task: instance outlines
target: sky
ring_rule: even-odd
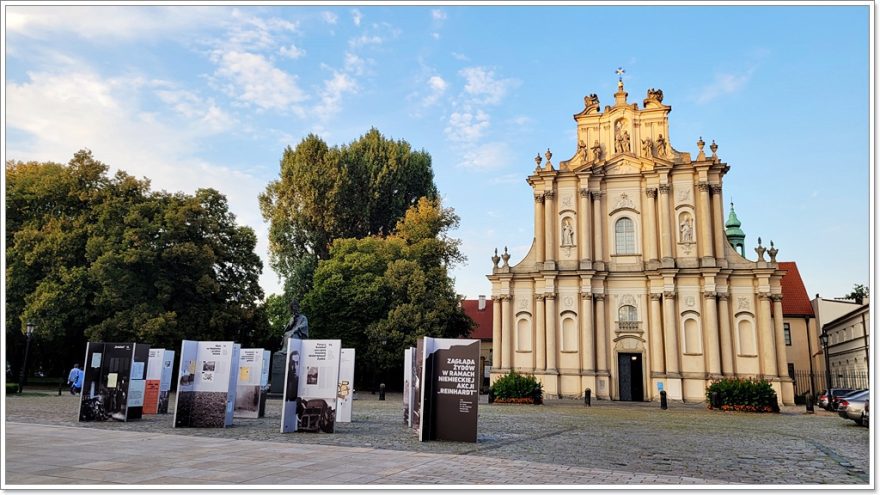
[[[136,176],[150,178],[153,188],[190,193],[211,186],[226,195],[239,223],[254,228],[265,269],[260,281],[267,295],[281,292],[282,283],[268,264],[267,226],[260,215],[257,197],[279,174],[283,150],[315,132],[331,146],[351,143],[372,128],[429,153],[444,206],[453,208],[462,221],[452,236],[461,239],[466,261],[452,270],[457,291],[468,298],[489,294],[492,250],[508,247],[513,265],[525,257],[534,236],[532,192],[525,179],[534,168],[533,156],[550,148],[556,162],[570,158],[577,149],[574,115],[583,109],[583,96],[596,92],[602,107],[613,102],[619,66],[630,102],[642,102],[649,87],[664,90],[664,104],[671,105],[669,141],[674,148],[696,155],[698,139],[718,143],[718,156],[731,167],[723,181],[726,220],[731,199],[746,235],[747,257],[754,260],[758,236],[779,248],[778,261],[796,261],[810,297],[839,297],[870,281],[872,99],[871,8],[867,2],[851,5],[677,5],[656,6],[579,4],[515,6],[511,5],[273,5],[255,6],[207,5],[28,6],[4,3],[4,159],[67,162],[78,149],[89,148],[98,160]]]

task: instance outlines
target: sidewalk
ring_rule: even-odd
[[[299,485],[337,485],[342,488],[363,485],[539,485],[542,490],[556,485],[579,485],[592,488],[603,485],[729,484],[724,481],[622,471],[583,468],[478,456],[420,453],[368,448],[344,447],[309,444],[291,444],[127,431],[96,430],[89,428],[6,422],[6,466],[4,488],[21,488],[25,485],[83,485],[133,484],[148,488],[154,485],[245,485],[249,488],[289,487]]]

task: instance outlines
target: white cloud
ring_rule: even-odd
[[[383,38],[377,35],[372,35],[372,36],[364,34],[358,37],[349,40],[349,46],[352,48],[359,48],[368,45],[378,45],[383,43]]]
[[[222,109],[210,98],[203,98],[191,91],[183,89],[157,89],[156,94],[161,100],[172,108],[180,115],[195,125],[204,133],[220,133],[231,129],[236,122],[229,114]],[[168,84],[160,81],[152,84],[162,86],[168,86]]]
[[[254,105],[262,109],[287,110],[292,110],[297,113],[301,111],[297,104],[307,99],[306,94],[299,88],[295,76],[280,70],[262,55],[236,51],[215,51],[212,55],[212,59],[218,66],[215,75],[228,81],[227,93],[246,103]]]
[[[335,25],[336,24],[338,20],[338,16],[334,13],[329,11],[323,11],[322,13],[321,11],[321,16],[324,21],[325,22],[329,24]]]
[[[352,20],[355,26],[360,26],[363,16],[361,12],[357,9],[353,9],[351,13],[352,15]]]
[[[10,159],[65,162],[79,149],[90,148],[97,159],[109,165],[112,173],[119,169],[137,177],[149,177],[154,190],[183,191],[191,194],[198,188],[213,187],[227,196],[230,208],[240,224],[253,227],[258,237],[257,253],[263,258],[264,268],[261,283],[268,293],[280,291],[280,284],[268,265],[268,232],[260,214],[256,198],[265,188],[265,180],[221,164],[207,162],[194,156],[204,134],[204,121],[215,119],[221,110],[193,93],[168,90],[169,84],[136,77],[109,77],[81,69],[71,72],[29,72],[27,81],[7,84],[7,125],[28,135],[27,139],[7,142],[7,155]],[[143,96],[158,89],[165,92],[161,97],[178,113],[149,111],[141,104]],[[194,102],[207,102],[207,108],[197,109]]]
[[[437,9],[432,9],[431,12],[432,19],[436,21],[441,21],[447,19],[447,15],[443,10]]]
[[[432,32],[434,33],[431,33],[432,37],[436,40],[439,40],[440,38],[440,34],[436,32]]]
[[[482,110],[478,110],[473,112],[468,109],[460,112],[457,111],[452,113],[449,118],[448,124],[444,131],[448,139],[454,142],[473,143],[480,139],[489,127],[490,123],[490,118],[488,114]]]
[[[461,61],[467,61],[471,60],[465,55],[457,52],[451,52],[451,56],[455,59]]]
[[[532,119],[526,116],[521,115],[513,118],[511,120],[512,123],[518,126],[524,126],[528,124],[532,123]]]
[[[229,9],[222,7],[164,6],[72,6],[66,5],[44,6],[16,6],[5,6],[7,32],[38,39],[54,36],[60,33],[71,33],[92,41],[110,42],[117,40],[134,40],[166,36],[170,33],[189,33],[203,29],[210,29],[211,26],[228,19]]]
[[[232,13],[232,19],[227,23],[229,28],[221,41],[223,46],[227,49],[235,48],[243,51],[248,50],[252,51],[268,49],[278,45],[280,41],[278,34],[298,31],[298,23],[275,17],[263,18],[244,14],[236,8]]]
[[[459,75],[465,78],[466,82],[465,87],[465,92],[479,101],[488,104],[496,104],[500,102],[511,88],[518,84],[518,81],[511,79],[496,79],[494,71],[481,67],[470,67],[459,70]]]
[[[463,156],[463,160],[460,164],[461,167],[482,170],[491,170],[501,168],[509,163],[511,156],[508,146],[504,143],[498,142],[490,142],[465,151]]]
[[[279,50],[279,54],[285,57],[293,59],[297,59],[305,55],[306,51],[300,48],[293,44],[288,45],[290,46],[282,46]]]
[[[716,74],[714,81],[700,90],[696,98],[697,103],[702,104],[708,103],[720,96],[737,92],[743,89],[750,80],[755,70],[755,67],[751,67],[741,74],[723,73]]]
[[[430,77],[427,84],[428,88],[428,94],[422,100],[422,105],[426,107],[434,105],[444,94],[449,84],[441,77],[436,75]]]
[[[324,87],[320,92],[321,102],[315,107],[314,112],[317,118],[324,121],[340,111],[342,98],[347,93],[356,93],[358,89],[357,82],[347,74],[340,72],[335,72],[332,78],[324,81]]]
[[[365,61],[360,57],[350,52],[346,52],[345,55],[344,66],[345,70],[353,74],[358,75],[362,75],[364,71],[365,67]]]

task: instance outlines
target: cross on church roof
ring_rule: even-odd
[[[621,77],[618,79],[622,80],[622,76],[625,72],[625,71],[622,67],[618,67],[616,71],[616,74]]]

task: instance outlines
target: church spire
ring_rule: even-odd
[[[746,236],[741,228],[741,223],[735,213],[733,203],[731,200],[730,207],[730,211],[728,219],[725,224],[726,228],[725,232],[728,240],[733,247],[740,252],[740,253],[745,258],[744,249],[744,240]]]

